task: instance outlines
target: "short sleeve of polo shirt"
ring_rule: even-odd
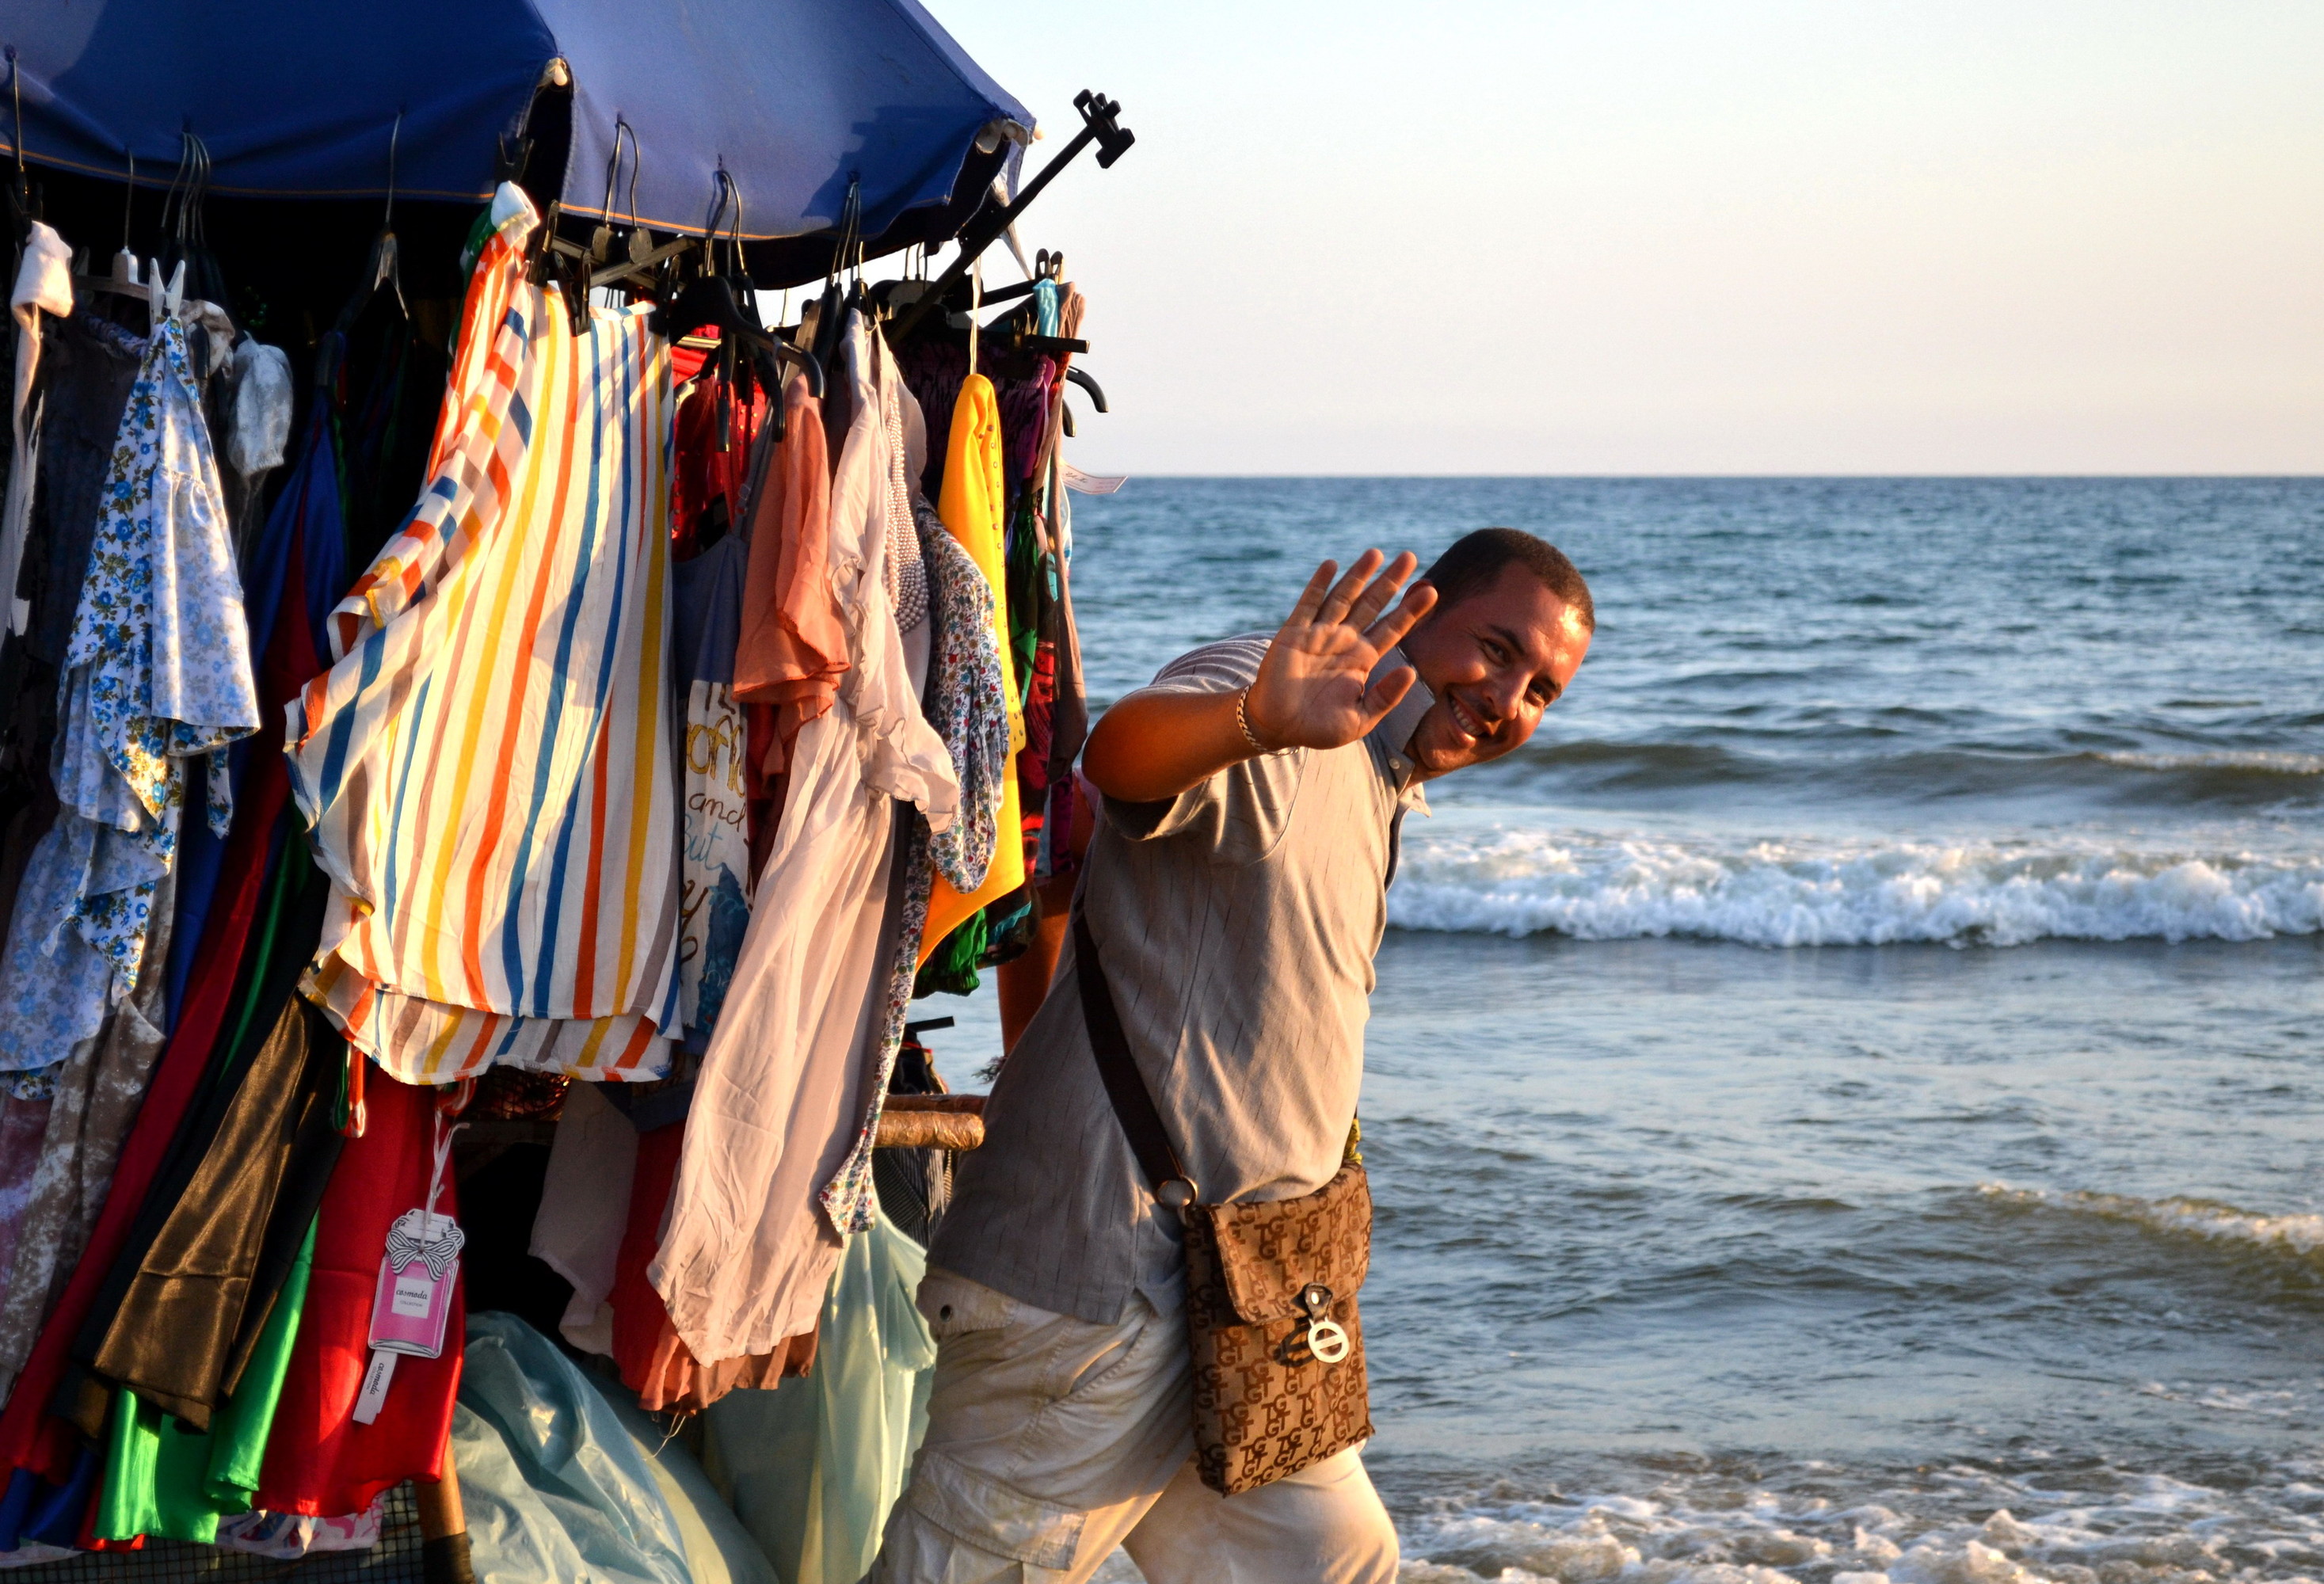
[[[1289,750],[1240,761],[1169,799],[1143,803],[1105,797],[1102,807],[1108,826],[1130,841],[1180,841],[1207,848],[1218,863],[1244,864],[1263,861],[1279,842],[1293,812],[1307,757],[1306,750]],[[1231,694],[1252,683],[1270,641],[1268,634],[1248,634],[1207,645],[1169,663],[1142,692]]]

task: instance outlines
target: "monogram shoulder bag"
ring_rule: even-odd
[[[1183,1217],[1187,1322],[1194,1364],[1196,1465],[1205,1485],[1225,1495],[1239,1494],[1305,1469],[1371,1437],[1357,1294],[1368,1270],[1372,1209],[1363,1167],[1347,1163],[1323,1189],[1303,1197],[1269,1202],[1205,1204],[1182,1162],[1130,1051],[1090,930],[1078,905],[1073,912],[1078,981],[1091,1045],[1113,1109],[1156,1199]]]

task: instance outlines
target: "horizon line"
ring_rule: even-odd
[[[1957,482],[2293,482],[2324,480],[2324,471],[2291,473],[1975,472],[1421,472],[1406,473],[1356,472],[1130,471],[1119,475],[1130,480],[1560,480],[1598,482],[1653,480],[1714,482],[1748,481],[1798,482],[1842,479]],[[1091,469],[1081,469],[1097,477],[1114,476]]]

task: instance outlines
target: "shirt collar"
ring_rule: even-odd
[[[1418,766],[1406,749],[1421,719],[1435,702],[1433,691],[1419,677],[1416,677],[1406,695],[1368,736],[1382,755],[1386,775],[1405,806],[1426,815],[1429,812],[1418,776]],[[1399,648],[1385,654],[1373,674],[1375,677],[1401,665],[1410,664]]]

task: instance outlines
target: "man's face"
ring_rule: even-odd
[[[1504,566],[1497,582],[1456,603],[1431,612],[1400,644],[1406,657],[1435,696],[1416,729],[1407,749],[1425,777],[1434,778],[1506,755],[1528,740],[1545,708],[1563,694],[1587,653],[1591,636],[1576,613],[1523,564]]]

